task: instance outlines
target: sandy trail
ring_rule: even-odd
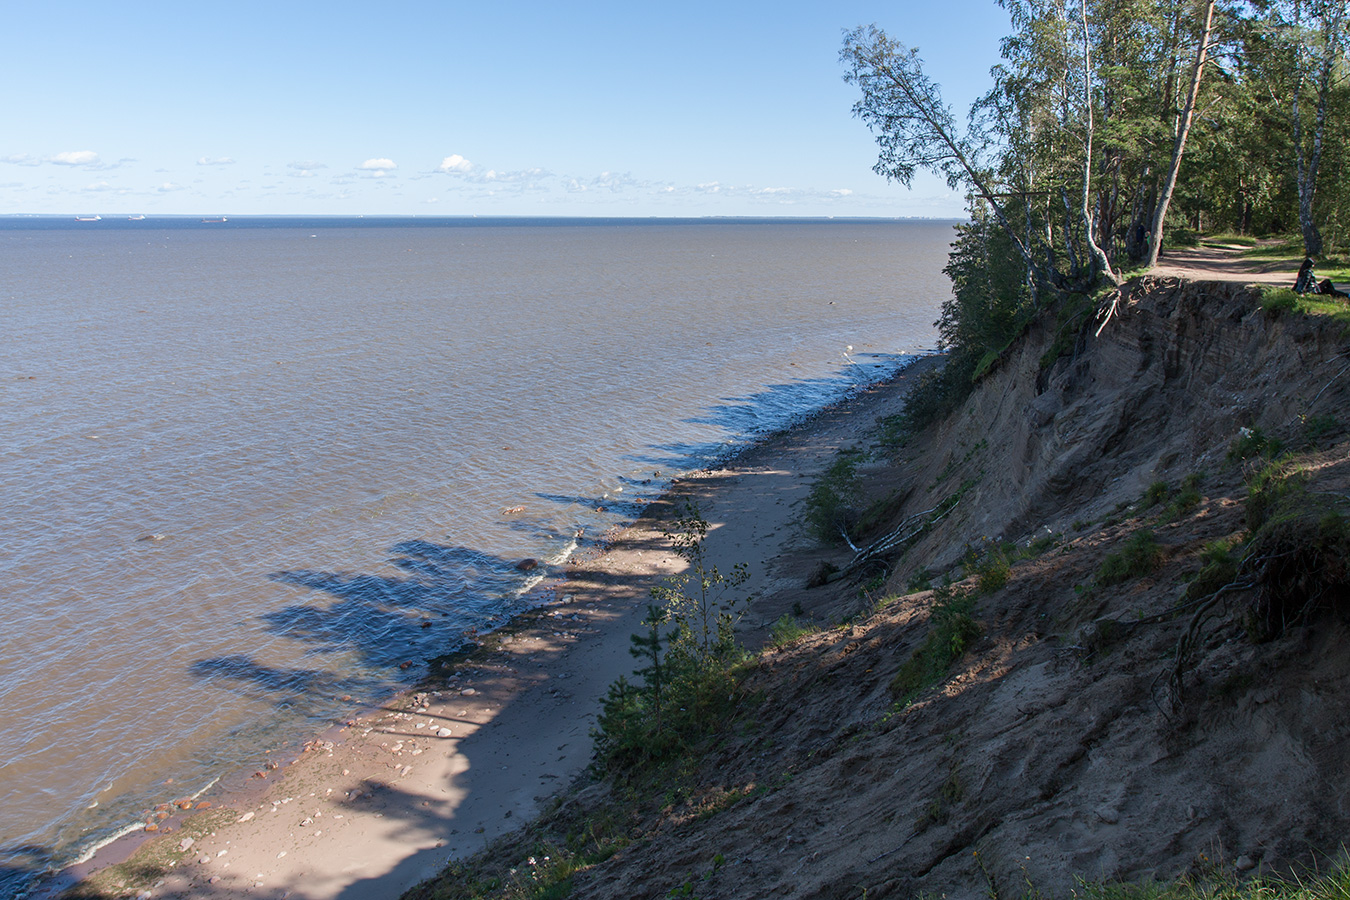
[[[741,561],[750,567],[749,595],[764,595],[775,586],[775,559],[801,540],[801,505],[815,477],[841,447],[859,444],[878,417],[898,411],[910,381],[932,361],[921,361],[889,385],[871,389],[748,451],[731,464],[683,479],[641,519],[603,549],[581,554],[560,576],[540,586],[548,605],[484,641],[481,649],[455,669],[444,685],[406,695],[378,710],[369,711],[300,748],[260,755],[259,770],[204,798],[211,808],[185,813],[171,808],[161,826],[167,833],[116,844],[38,893],[50,897],[77,878],[90,878],[85,886],[120,887],[122,870],[130,866],[152,874],[148,897],[255,897],[315,900],[388,900],[534,816],[552,795],[586,769],[592,749],[590,730],[609,683],[633,670],[629,636],[638,630],[652,586],[683,564],[667,547],[659,520],[692,498],[709,524],[708,558],[724,570]],[[782,611],[752,605],[747,618],[751,638]],[[136,853],[121,870],[109,867]]]
[[[1196,281],[1220,281],[1276,285],[1292,287],[1301,260],[1250,260],[1241,255],[1245,247],[1227,246],[1200,246],[1166,251],[1161,255],[1159,263],[1148,274],[1161,277],[1176,277]]]

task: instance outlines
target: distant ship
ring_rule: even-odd
[[[140,221],[146,218],[143,214],[138,214],[129,216],[128,215],[128,220],[133,221]]]
[[[207,218],[201,219],[202,223],[223,223],[227,221],[227,217],[220,217],[218,218]]]
[[[76,216],[74,220],[82,222],[92,222],[101,221],[101,215],[95,215],[93,216]]]

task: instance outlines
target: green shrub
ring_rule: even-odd
[[[1307,440],[1315,444],[1321,443],[1324,439],[1335,435],[1341,431],[1340,423],[1335,416],[1328,415],[1306,417],[1303,421],[1304,435]]]
[[[734,627],[746,600],[731,593],[749,578],[743,563],[724,574],[706,558],[704,543],[709,527],[695,504],[687,504],[668,533],[676,552],[688,562],[689,568],[652,589],[654,600],[643,623],[645,632],[632,637],[631,653],[646,664],[637,671],[644,683],[635,686],[622,677],[612,684],[602,704],[595,731],[597,767],[622,779],[632,779],[690,753],[722,728],[735,714],[742,696],[741,671],[746,655],[736,639]]]
[[[1257,459],[1271,459],[1281,452],[1283,445],[1278,439],[1268,437],[1260,428],[1249,429],[1244,428],[1239,431],[1239,436],[1233,441],[1227,453],[1227,458],[1230,462]]]
[[[1221,588],[1233,582],[1237,578],[1239,561],[1233,541],[1220,540],[1208,544],[1202,554],[1203,565],[1200,571],[1187,587],[1184,598],[1188,600],[1210,596]]]
[[[940,588],[930,615],[928,636],[901,667],[890,683],[890,690],[902,703],[906,703],[924,689],[938,682],[946,673],[953,662],[960,658],[982,632],[973,618],[973,598],[968,595],[945,588]]]
[[[977,577],[977,592],[983,595],[995,592],[1006,586],[1010,577],[1011,565],[1007,556],[1001,548],[991,552],[975,566],[975,573]]]
[[[842,451],[817,481],[806,501],[806,517],[813,530],[820,539],[829,542],[839,542],[845,538],[858,517],[857,504],[861,497],[861,483],[856,470],[862,456],[859,450]]]
[[[1314,612],[1328,604],[1340,601],[1350,593],[1350,523],[1339,507],[1344,498],[1308,490],[1308,475],[1289,464],[1271,463],[1252,477],[1246,507],[1246,520],[1250,533],[1246,554],[1250,561],[1259,596],[1247,620],[1248,633],[1257,641],[1278,637],[1292,622],[1308,620]]]
[[[1298,308],[1299,296],[1292,289],[1284,287],[1266,287],[1261,290],[1260,308],[1266,313],[1272,315],[1294,311]]]
[[[1107,555],[1097,573],[1097,581],[1100,586],[1107,586],[1149,574],[1161,564],[1163,557],[1162,551],[1155,535],[1151,530],[1144,529],[1133,534],[1125,543],[1121,550]]]
[[[770,639],[773,646],[780,648],[814,631],[813,627],[802,623],[792,615],[786,613],[770,626]]]

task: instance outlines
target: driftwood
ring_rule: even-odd
[[[854,557],[835,577],[842,578],[860,567],[897,549],[920,536],[948,514],[958,505],[959,501],[948,503],[946,502],[930,509],[912,515],[903,520],[899,525],[864,549],[856,551]]]

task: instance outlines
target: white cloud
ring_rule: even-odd
[[[388,172],[397,168],[397,164],[392,159],[386,158],[372,158],[365,161],[357,167],[359,170],[370,172],[376,177],[384,177]]]
[[[445,157],[438,167],[438,171],[450,174],[455,174],[466,175],[474,171],[476,167],[468,160],[458,154],[454,154]]]
[[[81,166],[96,165],[100,162],[98,154],[93,151],[69,151],[56,154],[49,161],[56,164],[74,166]]]
[[[718,181],[702,183],[697,185],[697,190],[706,193],[721,193],[722,187]]]
[[[232,157],[210,157],[205,156],[198,158],[196,164],[200,166],[232,165],[236,162]]]
[[[297,161],[288,163],[286,167],[294,171],[288,173],[291,177],[300,177],[302,178],[313,177],[317,174],[317,170],[326,169],[326,165],[316,161],[308,160],[306,161]]]
[[[17,165],[32,166],[40,165],[43,161],[28,154],[15,154],[0,158],[0,161]]]
[[[82,189],[87,192],[103,192],[115,189],[108,182],[104,181],[90,183]]]
[[[830,192],[830,196],[842,198],[850,196],[855,192],[853,190],[844,188],[846,189],[838,189]]]
[[[185,189],[184,186],[169,182],[164,182],[156,188],[157,192],[166,193],[177,191]]]

